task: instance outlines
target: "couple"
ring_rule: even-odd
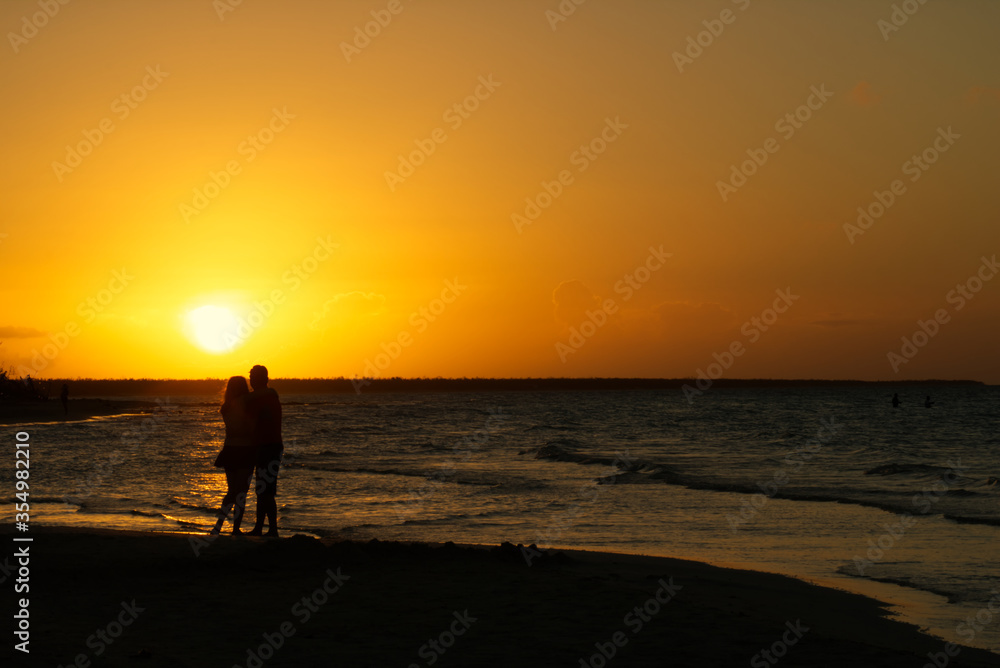
[[[250,535],[261,535],[266,516],[269,526],[266,536],[277,537],[277,508],[275,499],[277,478],[283,446],[281,435],[281,405],[276,391],[268,387],[268,371],[264,366],[256,365],[250,371],[251,393],[243,376],[235,376],[229,379],[220,411],[225,424],[226,432],[224,445],[214,464],[225,469],[228,488],[223,499],[218,520],[211,533],[218,534],[235,504],[232,534],[239,534],[252,472],[256,468],[257,513],[255,526]]]

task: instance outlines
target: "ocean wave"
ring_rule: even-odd
[[[67,497],[28,496],[28,502],[31,504],[63,504],[68,503],[72,505],[79,505],[73,502],[74,495],[67,495]],[[0,504],[9,505],[22,502],[22,500],[14,497],[7,497],[5,498],[0,498]]]
[[[288,464],[287,468],[291,468],[336,473],[364,474],[425,478],[433,476],[427,472],[417,471],[407,471],[399,469],[381,469],[361,467],[346,467],[329,464],[315,463],[304,463],[295,462]]]
[[[765,494],[761,487],[752,483],[735,481],[718,481],[682,475],[662,464],[644,460],[633,460],[624,466],[618,461],[616,475],[602,484],[648,484],[652,482],[680,486],[688,489],[752,495]],[[833,491],[787,488],[777,488],[765,496],[784,500],[850,504],[878,509],[893,513],[925,514],[914,506],[913,497],[917,490],[902,492],[893,490],[859,489]],[[565,449],[561,440],[550,442],[535,451],[536,458],[551,461],[570,462],[585,465],[601,464],[610,465],[616,462],[614,458],[581,454]],[[986,481],[958,477],[964,486],[945,490],[929,498],[972,498],[993,494]],[[867,472],[882,470],[900,472],[934,473],[933,478],[939,478],[951,468],[919,464],[907,465],[899,464],[876,467]],[[1000,525],[1000,517],[965,516],[944,510],[933,514],[958,522]],[[868,497],[881,495],[899,497],[899,502],[876,500]],[[973,491],[970,487],[987,486],[987,492]]]
[[[583,465],[601,465],[614,468],[617,472],[642,473],[653,476],[658,475],[672,477],[676,474],[665,466],[646,460],[617,455],[613,457],[575,452],[573,450],[579,443],[571,439],[560,439],[555,441],[551,441],[534,451],[534,459],[577,463]],[[533,451],[523,451],[518,454],[526,454]]]
[[[484,480],[472,480],[467,478],[470,472],[445,474],[435,471],[414,471],[391,468],[387,469],[381,469],[362,467],[347,467],[319,464],[291,463],[288,468],[300,469],[338,473],[396,476],[437,480],[443,483],[492,487],[500,485],[502,481],[494,479]]]
[[[536,424],[527,427],[523,430],[528,432],[535,431],[554,431],[570,430],[578,428],[574,425],[562,425],[540,424]]]
[[[950,604],[962,602],[963,598],[960,594],[922,583],[914,582],[911,578],[867,575],[859,575],[856,567],[853,563],[840,565],[836,570],[839,574],[854,577],[858,577],[877,582],[891,584],[916,590],[932,593],[947,599]],[[896,562],[879,562],[880,566],[896,565]]]
[[[981,517],[961,516],[945,513],[942,517],[961,524],[977,524],[993,526],[1000,526],[1000,518],[994,517]]]
[[[913,474],[940,475],[953,471],[953,468],[919,463],[906,464],[894,463],[890,463],[874,467],[864,472],[867,475],[878,475],[883,476]]]
[[[443,523],[448,523],[457,520],[467,519],[470,517],[465,514],[457,514],[453,515],[450,515],[432,518],[416,519],[408,519],[401,522],[402,526],[425,526]]]
[[[174,505],[208,514],[215,514],[219,510],[215,507],[211,507],[200,505],[196,503],[190,503],[173,498],[171,498],[170,503]]]
[[[202,531],[209,525],[167,515],[162,515],[163,519],[173,522],[184,529]]]

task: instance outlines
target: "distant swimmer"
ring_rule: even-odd
[[[924,404],[925,408],[930,408],[933,406],[934,402],[932,402],[930,396],[926,396],[925,402]]]
[[[895,393],[892,399],[892,404],[894,408],[898,408],[900,401],[898,395],[898,393]]]

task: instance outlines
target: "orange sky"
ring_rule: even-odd
[[[241,2],[201,0],[100,3],[8,0],[0,4],[3,161],[0,165],[0,361],[42,377],[224,377],[266,363],[274,376],[692,376],[720,359],[729,377],[970,378],[1000,383],[1000,357],[995,354],[1000,288],[987,261],[1000,251],[997,212],[1000,94],[999,3],[987,1],[925,3],[910,16],[894,14],[891,2],[670,2],[589,0],[564,17],[558,1]],[[865,229],[855,227],[859,207],[880,210],[875,191],[889,207]]]

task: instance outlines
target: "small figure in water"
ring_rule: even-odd
[[[925,408],[930,408],[932,407],[934,402],[932,402],[930,396],[928,395],[925,400],[925,405],[924,403]]]
[[[60,394],[60,400],[64,409],[64,414],[68,416],[68,403],[69,389],[67,383],[63,383]]]
[[[892,404],[894,408],[898,408],[900,401],[898,395],[898,393],[894,393],[894,395],[892,399]]]

